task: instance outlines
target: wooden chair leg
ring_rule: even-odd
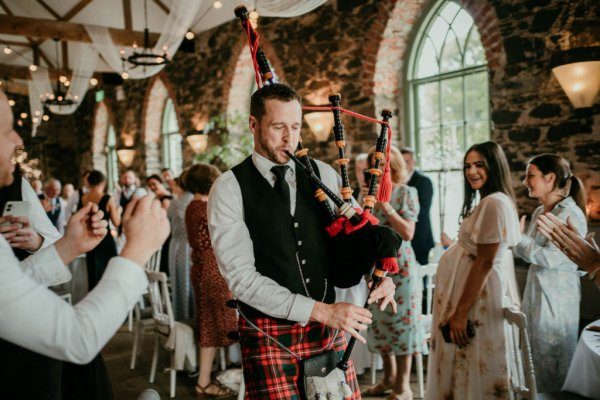
[[[422,354],[417,354],[416,356],[415,354],[416,362],[417,377],[418,383],[419,396],[422,400],[424,397],[424,378],[423,363],[423,359]]]
[[[175,396],[176,380],[176,372],[177,372],[175,368],[175,351],[171,351],[171,355],[170,376],[170,398],[174,398]]]
[[[138,325],[136,325],[133,331],[134,336],[134,340],[132,352],[130,365],[130,369],[133,370],[135,369],[136,361],[136,359],[138,355],[138,350],[139,342],[141,334],[140,329],[142,328]]]

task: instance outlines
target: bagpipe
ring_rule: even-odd
[[[390,165],[387,161],[383,172],[380,168],[383,158],[389,159],[389,149],[392,133],[389,121],[392,115],[390,110],[383,110],[381,121],[342,108],[340,94],[329,95],[330,106],[304,106],[303,111],[332,112],[334,119],[333,132],[339,156],[337,161],[342,181],[342,187],[339,195],[325,185],[314,171],[307,149],[303,147],[301,139],[296,153],[286,152],[299,169],[305,172],[315,191],[314,195],[319,203],[328,222],[325,228],[331,238],[335,262],[331,263],[333,281],[336,287],[347,288],[358,284],[364,275],[372,272],[372,291],[388,273],[398,273],[397,255],[402,243],[401,237],[394,231],[388,227],[380,225],[376,217],[371,213],[376,201],[388,202],[391,196],[392,186],[390,175]],[[372,176],[362,210],[354,206],[348,175],[349,160],[345,155],[345,133],[341,118],[342,113],[380,124],[381,129],[376,142],[376,150],[374,154],[374,164],[369,171]],[[275,83],[276,80],[264,51],[260,48],[259,35],[249,22],[247,7],[239,6],[234,10],[247,36],[255,71],[255,78],[258,87]],[[348,360],[356,338],[351,338],[346,351],[339,365],[340,369],[347,370]],[[336,213],[328,199],[338,208]],[[381,182],[377,193],[379,177]]]

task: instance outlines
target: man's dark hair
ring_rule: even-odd
[[[106,180],[105,176],[101,171],[97,170],[91,170],[87,178],[87,180],[90,186],[95,186],[103,182]]]
[[[273,99],[284,102],[297,101],[301,104],[301,99],[295,91],[295,90],[285,84],[279,83],[275,83],[270,85],[266,85],[254,92],[251,97],[250,111],[250,115],[259,120],[265,115],[265,106],[266,100]]]

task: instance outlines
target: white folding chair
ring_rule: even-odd
[[[135,369],[137,356],[141,354],[143,338],[146,329],[152,327],[154,324],[151,307],[147,306],[144,297],[148,292],[146,291],[141,297],[140,299],[129,312],[128,321],[128,330],[133,333],[134,337],[130,366],[131,371]],[[160,265],[161,251],[160,249],[155,252],[145,266],[146,271],[158,272]]]
[[[155,378],[160,342],[160,337],[167,338],[167,345],[172,347],[168,349],[171,353],[171,361],[168,370],[170,373],[170,397],[175,397],[176,372],[177,368],[176,361],[176,354],[183,356],[189,361],[190,367],[196,368],[196,356],[197,352],[193,329],[189,326],[174,320],[166,273],[160,272],[145,271],[149,281],[149,288],[148,288],[154,322],[154,347],[151,370],[150,383],[153,383]]]
[[[503,312],[505,323],[505,329],[509,356],[508,358],[511,390],[515,398],[519,398],[535,400],[538,398],[537,393],[535,376],[530,344],[527,332],[527,319],[525,314],[515,309],[507,308],[503,308]]]
[[[425,313],[421,315],[421,323],[423,326],[427,343],[430,341],[432,328],[432,314],[433,294],[433,290],[435,286],[435,277],[438,265],[437,263],[429,263],[429,264],[419,267],[419,283],[425,285],[425,298],[421,300],[425,305]],[[423,357],[420,353],[415,355],[418,387],[420,399],[424,397],[424,378]]]

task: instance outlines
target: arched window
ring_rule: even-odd
[[[463,198],[462,160],[465,150],[473,144],[489,140],[490,127],[487,62],[478,30],[468,12],[454,1],[440,1],[431,9],[420,28],[413,45],[407,70],[409,120],[408,141],[416,150],[420,168],[434,181],[434,196],[431,213],[434,235],[438,239],[441,230],[454,237],[458,227],[458,217]]]
[[[107,184],[109,192],[113,192],[115,188],[119,178],[118,163],[116,148],[116,136],[113,125],[109,125],[108,129],[107,138],[107,144],[106,148],[107,152],[107,164],[106,168],[107,174]]]
[[[180,133],[177,118],[172,100],[170,98],[166,101],[163,115],[161,142],[162,154],[162,162],[164,167],[172,170],[175,176],[177,176],[181,173],[183,161],[182,156],[182,147],[181,142],[182,137]]]

